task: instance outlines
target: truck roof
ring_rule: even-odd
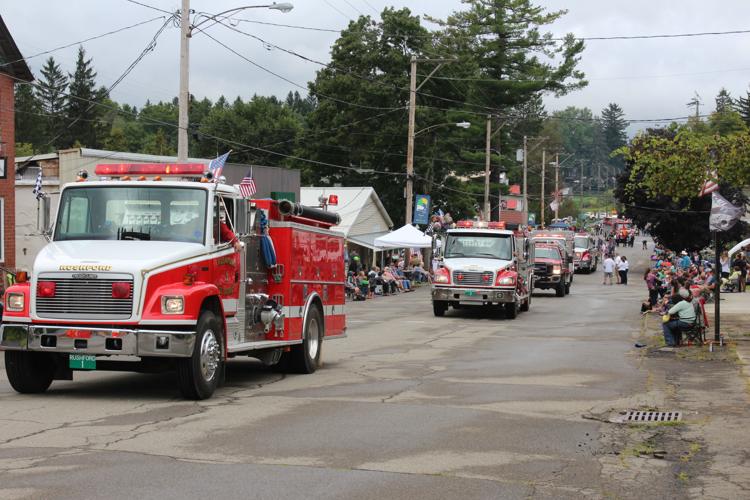
[[[514,232],[510,230],[493,229],[485,228],[456,228],[447,230],[447,234],[458,233],[471,233],[484,234],[501,235],[514,236]]]
[[[232,185],[208,182],[169,180],[156,181],[152,180],[99,180],[95,181],[75,182],[63,185],[63,189],[72,188],[95,187],[174,187],[213,190],[226,194],[239,194],[239,189]]]

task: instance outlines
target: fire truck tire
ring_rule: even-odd
[[[312,305],[308,312],[303,331],[303,343],[293,346],[288,354],[289,358],[289,370],[295,373],[308,374],[314,373],[320,364],[322,343],[324,336],[324,323],[320,310],[317,306]]]
[[[565,293],[566,295],[570,293],[570,288],[571,290],[572,279],[569,283],[565,285]]]
[[[561,280],[555,288],[557,298],[558,297],[564,297],[565,295],[565,286],[563,282]]]
[[[510,303],[505,304],[505,315],[507,319],[516,319],[517,316],[519,311],[519,306],[518,302],[514,302]]]
[[[531,293],[529,293],[526,300],[521,304],[520,309],[523,313],[529,311],[531,302]]]
[[[197,325],[196,340],[192,356],[188,358],[180,359],[178,363],[177,370],[179,387],[182,394],[186,399],[201,400],[211,397],[221,381],[223,370],[223,349],[222,345],[223,337],[222,324],[213,312],[207,310],[202,312]]]
[[[432,306],[433,304],[433,312],[435,317],[443,317],[448,308],[448,306],[445,302],[439,301],[433,301]]]
[[[17,392],[26,394],[35,393],[41,393],[46,391],[52,383],[54,376],[56,367],[54,358],[47,353],[39,353],[19,351],[5,351],[5,363],[8,380],[11,385]]]

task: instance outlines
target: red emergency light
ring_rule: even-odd
[[[498,229],[502,230],[506,229],[506,224],[503,220],[499,222],[489,222],[488,224],[488,228],[491,229]]]
[[[338,196],[334,194],[330,194],[332,195],[329,195],[327,204],[330,206],[337,206],[338,204]]]
[[[201,177],[207,168],[204,164],[196,163],[145,163],[143,164],[101,164],[96,166],[95,171],[96,175],[103,176],[141,176],[145,175]]]
[[[456,223],[456,227],[459,228],[470,228],[474,227],[474,225],[473,221],[469,220],[461,220]]]

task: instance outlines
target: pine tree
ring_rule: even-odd
[[[65,132],[65,125],[66,93],[68,85],[68,80],[52,56],[46,62],[41,71],[42,77],[36,88],[36,95],[43,113],[48,115],[43,121],[42,139],[43,143],[40,148],[46,151],[57,149],[62,144],[60,140]]]
[[[737,111],[741,116],[744,122],[750,127],[750,91],[747,91],[745,97],[740,96],[735,103],[735,107]]]
[[[94,103],[100,102],[105,96],[106,91],[96,88],[96,74],[92,67],[92,59],[85,59],[85,51],[83,47],[79,47],[75,71],[69,75],[70,80],[69,91],[70,96],[67,101],[66,116],[69,123],[69,127],[64,146],[69,146],[76,141],[88,147],[98,147],[101,125],[98,121],[102,115],[102,108]]]
[[[725,88],[721,88],[721,89],[715,99],[716,107],[715,111],[718,113],[722,113],[732,111],[734,111],[734,102],[729,92]]]
[[[27,143],[32,145],[34,149],[41,147],[44,143],[44,129],[43,131],[44,118],[41,105],[37,97],[34,93],[32,86],[27,84],[20,84],[16,86],[15,97],[15,134],[17,143]]]
[[[627,135],[626,130],[628,123],[624,118],[624,112],[620,106],[615,103],[610,103],[607,107],[602,110],[601,120],[603,126],[605,143],[610,152],[626,144],[627,142]]]

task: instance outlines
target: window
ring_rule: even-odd
[[[487,258],[508,260],[512,260],[512,244],[510,235],[499,235],[475,233],[474,234],[450,233],[447,238],[444,258]]]
[[[66,189],[62,195],[54,240],[137,240],[180,241],[204,244],[207,192],[202,189],[177,187],[105,186],[80,186]]]

